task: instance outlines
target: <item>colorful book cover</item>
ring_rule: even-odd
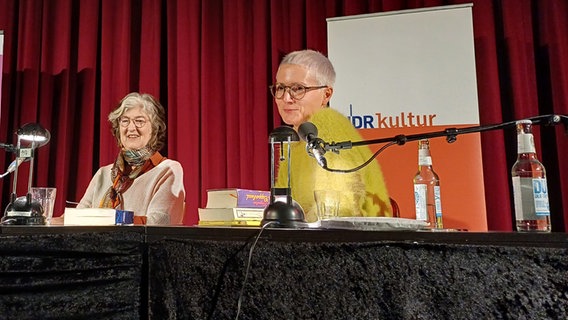
[[[207,191],[207,203],[206,208],[264,208],[270,203],[270,191],[266,191],[234,188],[232,189],[212,189]]]

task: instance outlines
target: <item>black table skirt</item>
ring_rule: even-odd
[[[318,241],[274,239],[269,233],[266,238],[261,238],[253,249],[248,277],[242,296],[240,319],[568,319],[568,251],[565,241],[561,240],[558,246],[535,247],[487,244],[482,235],[478,235],[480,245],[450,241],[441,244],[436,241],[388,240],[401,234],[381,233],[379,242],[368,238],[363,242],[321,241],[325,236],[317,235]],[[196,239],[179,234],[172,234],[149,241],[150,301],[151,316],[166,315],[168,319],[234,319],[237,312],[237,304],[245,277],[250,251],[254,238],[240,241],[227,241]],[[506,236],[495,235],[494,242]]]
[[[17,227],[0,227],[0,319],[235,319],[241,295],[240,319],[568,319],[568,238],[567,234],[469,233],[380,232],[329,230],[264,230],[253,249],[260,229],[196,228],[186,227]],[[248,265],[248,278],[243,288]]]
[[[54,229],[43,229],[45,234],[35,232],[27,234],[3,234],[0,240],[0,319],[139,319],[147,313],[146,295],[142,296],[141,289],[143,279],[144,234],[140,232],[120,232],[116,230],[109,232],[93,232],[51,233]]]

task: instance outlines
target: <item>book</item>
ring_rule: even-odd
[[[240,221],[262,221],[264,213],[264,208],[198,208],[199,217],[199,221],[217,221],[215,222],[223,221],[227,222]]]
[[[63,224],[67,226],[73,225],[78,226],[90,226],[111,225],[115,225],[116,219],[116,210],[109,208],[65,208],[63,219],[64,219]]]
[[[258,227],[262,224],[261,223],[262,220],[236,220],[232,221],[200,221],[198,222],[198,226],[209,226],[216,227],[214,226],[220,227],[218,226],[233,227]]]
[[[265,208],[270,202],[270,191],[253,190],[249,189],[229,188],[231,189],[213,189],[207,190],[207,203],[206,208]]]

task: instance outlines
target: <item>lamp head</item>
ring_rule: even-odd
[[[28,141],[34,143],[36,147],[40,147],[48,143],[50,139],[50,132],[39,124],[37,123],[28,123],[23,126],[17,130],[16,134],[17,134],[19,140]]]
[[[300,141],[300,139],[297,133],[293,128],[286,126],[281,126],[276,128],[270,133],[269,140],[270,143],[285,142],[296,142]]]

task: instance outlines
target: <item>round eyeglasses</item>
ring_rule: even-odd
[[[136,128],[140,128],[144,127],[147,122],[147,120],[146,119],[141,117],[132,119],[125,117],[121,117],[119,120],[119,122],[120,126],[124,127],[128,127],[129,126],[131,122],[133,122]]]
[[[293,84],[288,86],[281,84],[269,85],[270,93],[277,99],[282,99],[287,90],[291,98],[298,100],[302,99],[308,91],[316,90],[318,89],[327,88],[327,86],[305,86],[298,84]]]

